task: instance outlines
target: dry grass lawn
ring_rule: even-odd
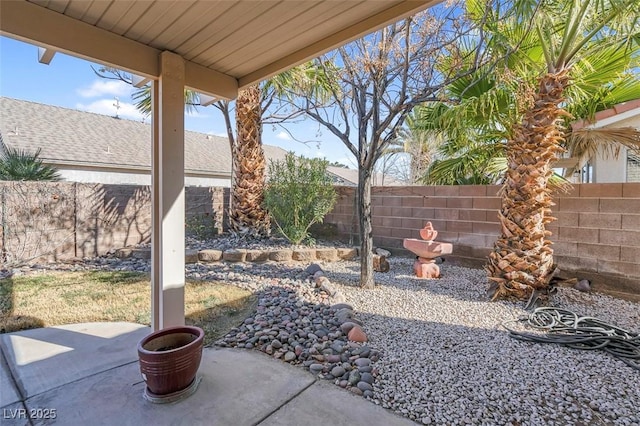
[[[74,323],[106,321],[123,321],[150,325],[150,280],[147,274],[128,272],[89,271],[61,273],[51,272],[21,276],[0,280],[0,332],[8,332],[41,327]],[[255,308],[256,298],[252,293],[234,286],[218,282],[187,281],[185,292],[185,308],[187,324],[200,326],[206,333],[205,344],[209,344],[242,321]]]

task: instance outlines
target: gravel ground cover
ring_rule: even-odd
[[[352,308],[352,314],[340,320],[342,306],[337,306],[310,279],[305,263],[228,264],[224,263],[187,265],[187,277],[198,279],[219,279],[256,292],[259,297],[258,309],[218,344],[262,350],[283,361],[298,365],[316,375],[362,395],[373,403],[394,411],[421,424],[604,425],[640,425],[640,373],[602,351],[581,351],[562,346],[522,342],[510,337],[501,324],[527,314],[522,303],[488,302],[485,294],[486,280],[484,271],[442,264],[442,279],[420,280],[411,273],[412,259],[392,258],[389,273],[375,273],[376,289],[365,290],[358,287],[359,264],[356,260],[322,264],[325,275]],[[550,303],[583,315],[596,317],[634,332],[640,332],[640,304],[595,293],[584,293],[561,287]],[[150,270],[148,261],[137,259],[117,259],[109,256],[72,263],[43,265],[39,268],[68,269]],[[368,337],[368,343],[349,342],[343,326],[346,320],[361,324]]]

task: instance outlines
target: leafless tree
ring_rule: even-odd
[[[464,8],[461,3],[448,3],[388,26],[377,32],[339,48],[316,59],[315,63],[324,75],[332,75],[336,85],[330,86],[331,102],[319,98],[312,93],[300,93],[282,99],[291,115],[302,112],[319,123],[339,138],[356,158],[359,172],[359,179],[357,191],[361,261],[360,286],[367,288],[374,287],[372,254],[371,191],[375,164],[385,153],[390,143],[396,139],[400,129],[414,106],[429,101],[444,100],[443,88],[460,78],[469,74],[484,64],[487,51],[483,34],[478,27],[464,16]]]

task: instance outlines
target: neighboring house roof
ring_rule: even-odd
[[[0,134],[5,145],[31,152],[41,149],[40,158],[46,163],[58,166],[93,167],[150,171],[151,153],[151,125],[147,123],[16,99],[0,97]],[[231,172],[231,155],[228,138],[186,130],[185,135],[185,173],[229,177]],[[329,166],[327,170],[337,184],[351,186],[358,185],[358,170]],[[270,145],[263,145],[267,163],[284,159],[287,153],[284,149]],[[376,173],[373,178],[373,185],[403,185],[403,183],[387,175]],[[0,151],[5,148],[0,143]]]
[[[571,124],[572,129],[575,130],[587,127],[598,128],[605,127],[636,116],[640,115],[640,99],[634,100],[618,104],[608,109],[596,112],[591,120],[586,119],[577,121]]]
[[[358,170],[351,169],[333,166],[328,166],[327,171],[333,178],[335,183],[338,184],[348,186],[357,186],[359,178]],[[388,175],[385,175],[381,173],[375,173],[372,181],[372,185],[377,186],[397,186],[404,185],[406,184]]]
[[[5,145],[34,152],[41,148],[40,158],[48,164],[125,169],[150,170],[151,154],[151,125],[146,123],[16,99],[0,97],[0,131]],[[185,172],[190,173],[225,176],[229,176],[231,171],[231,156],[228,138],[190,131],[185,131]],[[285,157],[286,151],[279,147],[263,145],[267,159],[279,160]]]

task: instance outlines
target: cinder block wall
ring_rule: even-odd
[[[0,267],[6,260],[48,259],[52,260],[101,255],[115,248],[149,242],[151,234],[151,192],[148,186],[87,184],[64,182],[0,182]],[[228,196],[228,189],[218,188],[188,187],[186,191],[186,217],[203,216],[211,218],[218,231],[222,231]]]
[[[569,193],[556,195],[554,213],[558,220],[547,227],[552,233],[556,261],[562,270],[571,271],[603,285],[608,285],[626,291],[632,290],[640,293],[640,183],[575,185]],[[373,189],[372,201],[374,245],[401,250],[403,238],[419,238],[418,230],[429,220],[439,232],[437,240],[454,244],[454,259],[481,261],[486,258],[500,232],[497,214],[500,207],[499,186],[425,186],[421,187],[377,187]],[[325,223],[335,224],[342,235],[352,235],[357,242],[358,219],[355,213],[355,188],[340,187],[338,204],[325,219]]]

